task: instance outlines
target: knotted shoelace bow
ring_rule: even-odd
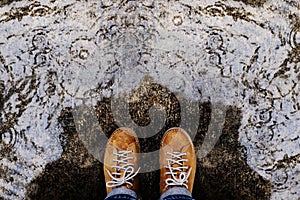
[[[134,185],[131,183],[131,181],[138,173],[140,169],[139,167],[135,173],[134,164],[130,163],[129,164],[129,160],[133,160],[134,158],[133,156],[129,157],[128,154],[133,153],[133,151],[117,151],[119,152],[115,152],[112,154],[117,156],[117,159],[113,159],[113,162],[117,162],[115,163],[117,164],[111,167],[116,169],[116,172],[112,172],[112,174],[107,168],[106,170],[108,174],[111,178],[112,180],[107,182],[106,185],[108,187],[116,187],[120,186],[124,184],[129,184],[130,186]],[[125,172],[121,173],[122,169]],[[123,175],[123,176],[120,175],[124,174]]]

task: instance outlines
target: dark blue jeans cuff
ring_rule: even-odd
[[[129,195],[123,194],[116,194],[118,195],[114,195],[106,198],[105,200],[137,200],[137,199]]]
[[[172,195],[168,196],[162,199],[165,200],[195,200],[191,197],[186,195]]]

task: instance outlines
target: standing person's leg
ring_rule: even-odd
[[[124,194],[124,191],[122,191],[116,190],[116,193],[118,194],[113,194],[106,197],[105,200],[137,200],[136,193],[134,193],[135,197],[131,194],[132,195],[128,194]]]
[[[160,200],[195,200],[192,197],[191,193],[187,190],[181,190],[177,188],[173,188],[171,189],[170,189],[166,192],[160,197]],[[183,187],[182,189],[184,189]]]
[[[161,200],[193,200],[191,193],[192,193],[193,186],[196,169],[196,156],[193,144],[189,136],[183,129],[177,128],[172,128],[167,131],[164,135],[161,143],[160,154],[160,165],[161,169],[160,176],[160,186]]]
[[[140,147],[138,139],[134,132],[130,129],[126,128],[119,128],[113,133],[108,141],[104,157],[104,171],[106,186],[107,194],[108,194],[105,200],[137,200],[138,182],[137,175],[139,170],[138,163],[138,154],[140,151]]]

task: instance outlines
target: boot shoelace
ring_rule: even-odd
[[[165,181],[166,185],[166,187],[171,186],[183,186],[187,188],[188,190],[188,186],[187,184],[189,175],[190,175],[192,168],[189,169],[187,173],[186,171],[189,167],[184,165],[184,162],[188,162],[188,159],[183,159],[182,156],[186,156],[187,154],[188,153],[176,152],[171,152],[173,153],[167,152],[167,154],[171,156],[171,159],[167,158],[168,165],[164,167],[167,169],[169,169],[169,171],[164,174],[167,175],[171,175],[171,177],[166,179]],[[180,165],[177,167],[173,167],[174,164]],[[178,171],[180,174],[178,175]],[[178,178],[177,179],[177,174],[178,176]]]
[[[124,184],[129,184],[130,186],[134,186],[133,185],[131,182],[133,178],[137,175],[140,169],[139,167],[135,173],[134,165],[133,163],[129,163],[129,161],[134,159],[133,155],[132,157],[128,156],[128,154],[133,153],[132,149],[131,151],[121,151],[113,152],[113,155],[116,155],[117,159],[113,159],[113,162],[117,162],[115,163],[117,164],[111,167],[116,169],[116,171],[111,173],[107,168],[106,170],[108,174],[111,178],[112,180],[107,182],[106,185],[108,187],[116,187],[120,186]],[[124,171],[122,177],[122,170]]]

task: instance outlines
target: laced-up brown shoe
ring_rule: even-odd
[[[104,157],[104,171],[106,186],[107,194],[109,194],[113,188],[126,188],[137,192],[138,188],[138,181],[136,176],[139,172],[138,161],[138,154],[140,151],[140,147],[138,139],[134,132],[130,129],[126,128],[119,128],[113,133],[108,141]]]
[[[160,154],[160,169],[161,167],[160,176],[160,193],[162,194],[169,189],[175,187],[184,187],[189,190],[190,193],[192,193],[193,186],[196,169],[196,157],[194,147],[192,142],[189,136],[183,129],[179,128],[170,128],[164,135],[161,143]]]

